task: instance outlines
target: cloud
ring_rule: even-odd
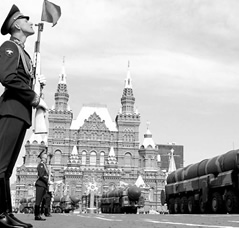
[[[83,103],[99,101],[108,105],[110,112],[114,115],[118,111],[127,70],[128,59],[130,62],[130,69],[133,81],[133,87],[137,106],[141,114],[141,138],[148,119],[151,123],[151,130],[155,142],[162,143],[169,141],[175,141],[185,145],[185,158],[192,161],[200,156],[220,153],[228,147],[238,133],[236,127],[236,115],[239,104],[238,82],[239,68],[238,62],[239,56],[239,4],[238,0],[219,0],[215,1],[201,0],[102,0],[73,0],[69,1],[61,0],[52,1],[61,6],[62,15],[57,25],[52,28],[51,24],[44,23],[44,30],[41,37],[42,73],[47,76],[46,97],[50,107],[54,102],[54,95],[61,70],[63,55],[66,59],[65,65],[67,76],[67,83],[70,96],[70,105],[76,115]],[[17,4],[22,11],[30,15],[33,22],[39,22],[41,11],[42,1],[34,1],[34,8],[31,0],[18,0],[12,1],[4,0],[0,2],[1,8],[0,21],[3,21],[13,3]],[[26,49],[29,53],[33,53],[37,33],[27,39]],[[0,43],[9,37],[0,36]]]

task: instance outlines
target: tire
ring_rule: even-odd
[[[214,213],[222,213],[223,209],[223,201],[222,196],[219,192],[215,192],[212,194],[211,205],[211,212]]]
[[[237,194],[233,191],[228,191],[225,196],[225,206],[226,212],[231,214],[234,213],[238,213],[239,211],[239,200]]]
[[[32,214],[33,214],[33,208],[29,208],[29,213]]]
[[[204,214],[208,212],[208,207],[207,203],[203,202],[203,198],[204,197],[200,196],[199,203],[199,212],[202,214]]]
[[[169,201],[168,206],[169,214],[174,214],[174,198],[170,198]]]
[[[24,208],[23,211],[24,214],[28,214],[29,212],[28,208]]]
[[[196,203],[194,199],[194,196],[190,196],[189,198],[188,196],[187,206],[188,204],[188,210],[189,214],[197,213],[196,212]]]
[[[174,210],[175,214],[181,213],[180,212],[180,199],[181,198],[177,197],[174,202]]]
[[[61,208],[55,208],[55,213],[62,213],[62,212]]]
[[[187,196],[186,198],[185,196],[181,198],[180,203],[180,211],[183,215],[184,214],[188,213],[187,200]]]

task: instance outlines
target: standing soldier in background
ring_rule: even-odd
[[[23,227],[32,227],[32,225],[23,222],[17,219],[12,213],[10,185],[10,178],[21,148],[25,136],[26,130],[32,125],[32,108],[42,108],[43,110],[47,110],[47,104],[34,92],[33,87],[34,76],[32,63],[29,54],[24,49],[24,45],[26,41],[27,37],[34,34],[33,24],[29,22],[29,17],[22,14],[16,5],[13,5],[1,27],[1,34],[4,35],[11,34],[10,40],[4,42],[0,48],[0,82],[6,88],[0,99],[0,180],[0,228]]]
[[[47,166],[47,157],[46,150],[43,150],[38,156],[41,160],[37,167],[38,177],[38,178],[35,184],[36,188],[36,192],[35,209],[34,213],[35,215],[35,220],[44,221],[46,220],[42,218],[40,214],[40,208],[43,203],[43,198],[46,193],[47,193],[48,189],[49,172]]]

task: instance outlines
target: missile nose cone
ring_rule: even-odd
[[[141,189],[138,187],[134,185],[134,186],[129,187],[128,192],[128,197],[132,200],[138,200],[141,194]]]

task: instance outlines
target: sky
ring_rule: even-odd
[[[121,106],[120,100],[122,95],[129,62],[134,95],[136,100],[135,106],[141,115],[140,136],[140,145],[143,141],[143,136],[147,128],[147,120],[155,143],[160,144],[174,143],[184,146],[184,166],[225,153],[230,150],[239,148],[239,22],[239,0],[96,0],[51,0],[61,7],[62,15],[58,22],[53,28],[51,23],[44,22],[44,30],[41,35],[41,71],[47,79],[47,83],[44,89],[45,100],[50,108],[54,103],[54,96],[61,71],[64,55],[68,90],[70,95],[69,104],[76,118],[83,104],[92,103],[106,104],[113,120],[114,120]],[[0,22],[3,22],[12,5],[16,4],[23,13],[30,16],[30,20],[35,24],[40,23],[43,0],[1,0],[0,6]],[[35,27],[36,34],[27,38],[26,49],[32,57],[37,37],[37,27]],[[25,152],[24,144],[16,165],[21,165]],[[0,44],[10,37],[0,35]],[[33,129],[29,129],[25,140],[29,139]],[[0,93],[4,90],[0,85]]]

